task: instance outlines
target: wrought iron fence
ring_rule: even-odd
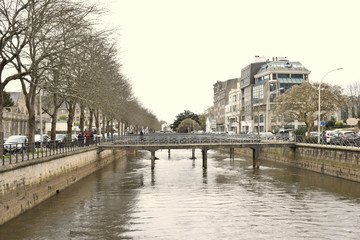
[[[70,140],[65,142],[57,141],[40,142],[14,143],[6,143],[1,146],[2,152],[2,165],[15,163],[22,162],[34,159],[39,159],[45,157],[56,155],[60,154],[79,150],[83,148],[100,144],[100,142],[113,142],[117,140],[116,136],[107,138],[99,137],[86,140],[85,138]]]
[[[295,139],[296,143],[316,144],[334,146],[355,147],[359,148],[360,146],[360,136],[354,137],[340,137],[324,138],[320,138],[320,140],[316,137],[299,136],[295,136]]]

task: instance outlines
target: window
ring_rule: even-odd
[[[259,86],[254,86],[253,89],[253,94],[254,104],[263,102],[264,95],[263,90],[263,85],[257,85]]]
[[[272,74],[272,79],[276,80],[277,78],[277,74],[275,73]]]
[[[264,121],[264,119],[263,115],[260,115],[260,123],[263,123]]]
[[[303,74],[291,74],[291,78],[298,78],[303,79]]]
[[[278,74],[278,78],[290,78],[290,74]]]

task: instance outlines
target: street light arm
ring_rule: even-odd
[[[319,87],[319,89],[323,80],[329,73],[333,72],[334,71],[341,70],[344,68],[338,68],[331,70],[325,74],[322,78],[320,82]]]
[[[338,70],[342,70],[344,68],[338,68],[331,70],[324,75],[321,79],[320,84],[319,82],[318,93],[318,143],[320,143],[320,126],[321,110],[321,103],[320,105],[321,99],[321,85],[324,78],[330,73]]]

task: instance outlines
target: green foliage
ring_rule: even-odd
[[[305,127],[301,127],[299,128],[294,130],[293,133],[296,135],[301,136],[305,136],[307,131]]]
[[[177,129],[181,122],[186,119],[189,118],[195,121],[199,124],[200,124],[199,120],[199,116],[188,110],[186,110],[178,115],[177,115],[175,120],[171,127],[173,131],[177,131]]]
[[[66,115],[62,115],[57,119],[60,121],[66,121],[67,119]]]
[[[10,96],[10,94],[4,91],[3,94],[4,101],[3,103],[3,107],[10,107],[14,106],[14,103]]]
[[[338,121],[335,123],[335,127],[338,128],[343,128],[344,126],[343,122],[339,121]]]
[[[193,119],[187,118],[188,119],[184,119],[179,125],[176,130],[179,133],[186,133],[199,130],[201,129],[201,126],[195,121]]]
[[[332,116],[331,120],[327,121],[326,124],[326,128],[330,129],[334,128],[334,127],[336,123],[335,117],[334,119]]]

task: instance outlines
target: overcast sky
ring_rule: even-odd
[[[93,0],[109,9],[102,19],[107,27],[116,29],[116,39],[123,68],[123,72],[131,81],[135,94],[146,108],[150,109],[159,119],[172,123],[176,115],[186,110],[201,114],[207,106],[212,106],[213,85],[218,80],[225,80],[240,77],[242,68],[254,61],[256,54],[269,59],[286,56],[290,61],[299,61],[311,71],[310,81],[319,81],[328,71],[342,66],[344,70],[331,73],[325,78],[324,82],[341,85],[344,89],[347,84],[360,81],[359,61],[360,53],[360,35],[359,31],[360,17],[360,0],[303,0],[299,1],[293,0],[260,0],[148,0]]]

